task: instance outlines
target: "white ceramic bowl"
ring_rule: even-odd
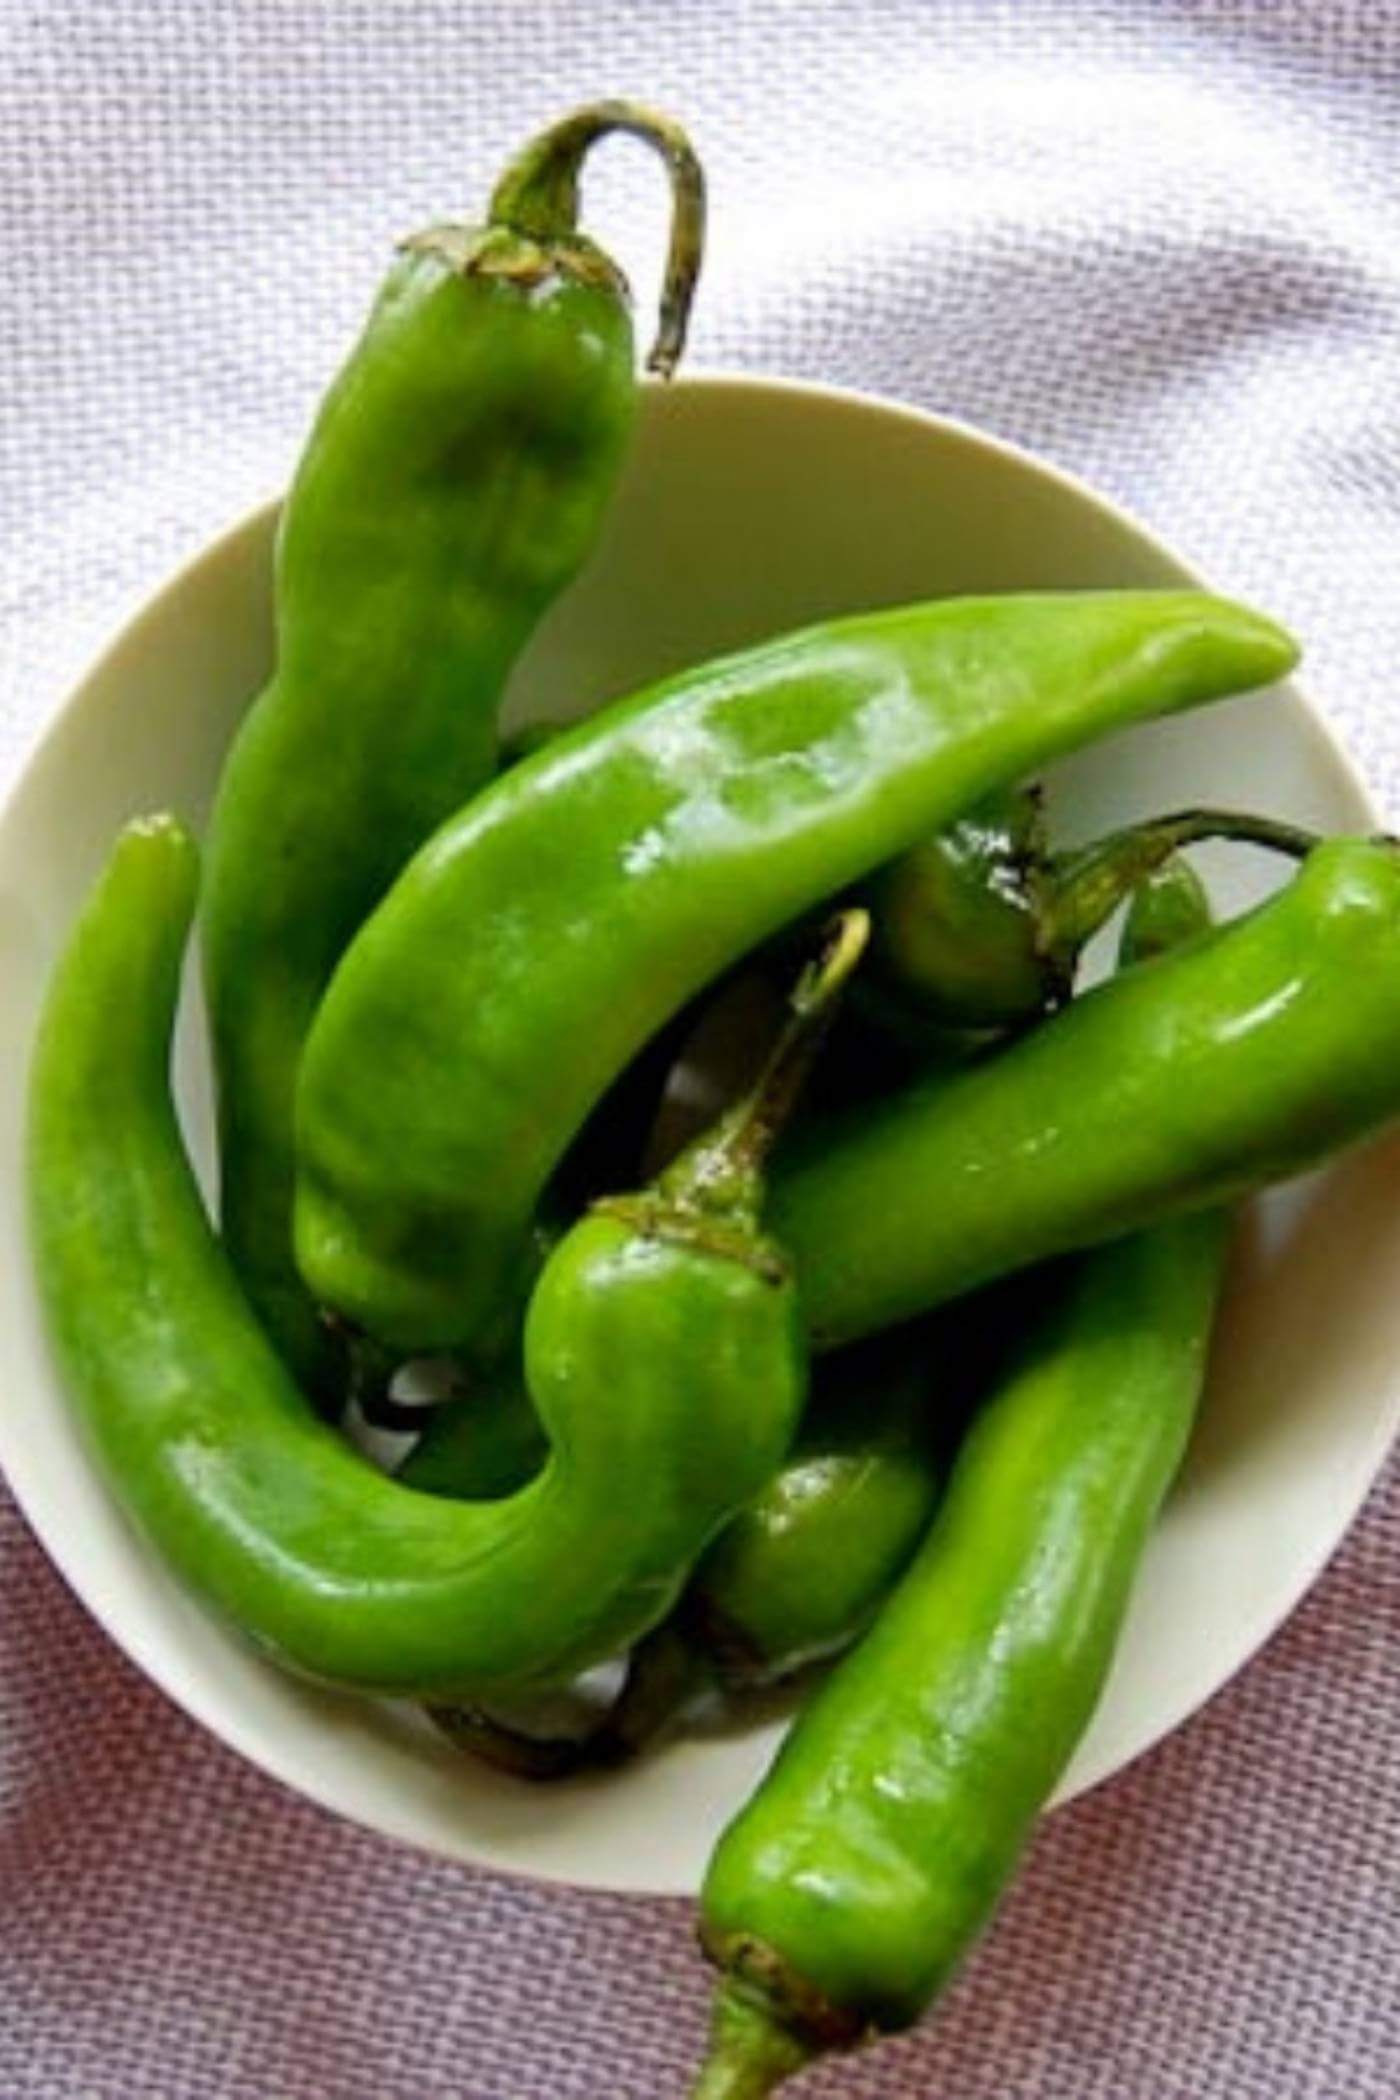
[[[773,1727],[678,1744],[626,1774],[542,1793],[479,1771],[439,1743],[411,1712],[314,1692],[267,1667],[183,1597],[128,1528],[89,1463],[48,1360],[24,1246],[21,1140],[25,1061],[43,985],[61,938],[120,821],[167,804],[201,823],[230,732],[269,668],[271,509],[248,519],[175,579],[122,635],[55,722],[0,818],[0,1460],[32,1525],[77,1593],[137,1664],[216,1734],[291,1787],[369,1826],[444,1854],[538,1877],[633,1890],[692,1892],[717,1829],[761,1774],[773,1746]],[[1024,455],[965,429],[867,399],[773,382],[714,378],[649,389],[626,484],[598,559],[536,640],[514,683],[516,712],[582,710],[683,663],[803,621],[873,604],[962,591],[1192,582],[1182,565],[1100,497]],[[1062,1791],[1063,1799],[1122,1767],[1221,1686],[1298,1601],[1345,1530],[1392,1440],[1400,1390],[1400,1149],[1387,1144],[1256,1205],[1234,1273],[1200,1434],[1149,1554],[1108,1693]],[[1063,768],[1054,784],[1061,830],[1082,833],[1154,807],[1230,799],[1327,829],[1370,828],[1376,815],[1341,752],[1300,694],[1290,690],[1136,732]],[[208,1089],[194,999],[178,1057],[182,1095],[200,1160],[209,1163]],[[1252,853],[1207,856],[1219,907],[1237,909],[1278,876]]]

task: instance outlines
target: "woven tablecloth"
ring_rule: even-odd
[[[1400,811],[1400,5],[1377,0],[1238,0],[1238,4],[666,0],[668,4],[339,4],[326,0],[0,0],[0,789],[115,621],[177,562],[286,477],[318,393],[358,324],[393,232],[477,199],[502,155],[542,120],[603,91],[658,100],[692,125],[712,178],[713,237],[692,346],[697,360],[848,383],[955,413],[1034,447],[1126,500],[1222,587],[1261,601],[1308,639],[1309,681],[1395,815]],[[701,2040],[706,1990],[685,1905],[543,1891],[402,1852],[296,1800],[239,1762],[150,1688],[70,1598],[8,1502],[0,1506],[0,2100],[649,2100],[680,2092]],[[1116,1782],[1049,1822],[994,1931],[925,2033],[812,2075],[811,2093],[963,2100],[1396,2100],[1400,2086],[1400,1475],[1393,1468],[1320,1586],[1266,1652],[1196,1720]],[[589,214],[643,269],[659,254],[661,210],[652,166],[625,145],[599,156]]]

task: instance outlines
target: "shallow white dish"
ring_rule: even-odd
[[[230,732],[269,668],[271,509],[250,518],[179,575],[126,630],[53,724],[0,818],[0,1461],[32,1525],[73,1588],[139,1666],[226,1742],[293,1788],[376,1829],[447,1855],[547,1879],[633,1890],[693,1892],[715,1833],[767,1764],[774,1727],[676,1745],[626,1774],[540,1793],[462,1762],[408,1712],[340,1699],[282,1678],[186,1600],[129,1530],[89,1464],[48,1361],[27,1261],[21,1160],[24,1071],[41,989],[58,944],[119,823],[133,812],[168,805],[201,824]],[[803,621],[882,602],[971,590],[1164,584],[1197,580],[1138,527],[1088,490],[1018,452],[958,426],[860,397],[767,381],[708,378],[648,389],[634,456],[603,550],[537,639],[512,689],[515,713],[580,711],[685,662]],[[1202,1425],[1145,1567],[1112,1681],[1060,1798],[1100,1781],[1165,1734],[1230,1677],[1294,1606],[1340,1538],[1380,1465],[1400,1418],[1400,1146],[1389,1142],[1254,1206],[1236,1261]],[[1299,692],[1290,689],[1135,733],[1060,769],[1053,786],[1061,835],[1083,834],[1152,808],[1230,800],[1326,829],[1373,829],[1377,816],[1344,756]],[[1232,913],[1279,876],[1255,854],[1218,851],[1202,857],[1220,910]],[[200,1161],[209,1165],[209,1099],[195,1002],[180,1047],[180,1087]]]

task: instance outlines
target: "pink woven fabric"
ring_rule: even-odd
[[[1033,445],[1124,497],[1225,586],[1258,598],[1309,638],[1311,679],[1395,812],[1400,812],[1400,241],[1400,10],[1392,0],[817,0],[670,0],[670,5],[236,0],[205,10],[166,0],[0,0],[0,359],[7,409],[0,460],[0,787],[120,612],[213,531],[284,479],[317,392],[358,319],[386,232],[471,195],[523,130],[584,95],[620,90],[675,106],[704,146],[718,207],[694,354],[869,387],[965,415]],[[681,2091],[700,2042],[706,1989],[685,1906],[544,1892],[400,1852],[287,1797],[169,1708],[71,1601],[8,1505],[0,1505],[0,2100],[645,2100]],[[1393,1469],[1324,1581],[1273,1646],[1200,1718],[1115,1784],[1050,1822],[997,1927],[927,2032],[812,2075],[809,2092],[981,2100],[1396,2100],[1400,2079],[1400,1474]],[[599,211],[632,255],[658,234],[652,174],[623,154],[599,177]]]

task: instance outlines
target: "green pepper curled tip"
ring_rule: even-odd
[[[672,220],[662,281],[658,330],[647,356],[648,368],[662,378],[670,377],[683,352],[704,243],[706,200],[703,170],[685,131],[661,111],[616,98],[581,107],[532,140],[501,176],[491,200],[490,221],[541,243],[547,254],[576,223],[579,171],[588,152],[598,140],[618,131],[639,138],[660,155],[667,167],[672,189]],[[614,267],[601,258],[600,267],[606,271]]]

